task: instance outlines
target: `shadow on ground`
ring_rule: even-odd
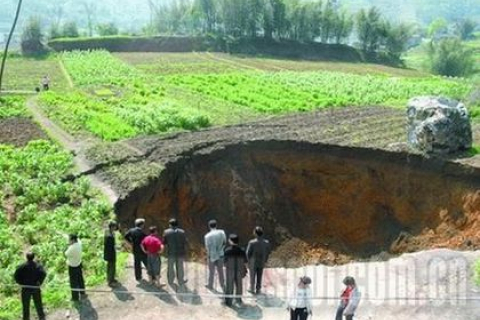
[[[156,286],[151,285],[144,281],[140,282],[142,283],[137,284],[137,288],[138,287],[149,293],[150,293],[159,299],[166,303],[173,305],[178,305],[178,303],[172,296],[169,292],[162,288],[154,287]]]
[[[79,317],[79,320],[98,320],[98,314],[94,307],[92,306],[91,301],[87,298],[76,304],[75,305],[75,309],[77,309]]]
[[[134,300],[135,298],[128,290],[124,285],[120,284],[118,285],[112,289],[112,291],[118,300],[124,302]]]
[[[179,286],[175,285],[174,289],[177,294],[176,293],[176,298],[180,301],[184,303],[186,303],[194,305],[200,305],[202,304],[202,300],[197,291],[195,290],[191,290],[188,286],[184,285]]]

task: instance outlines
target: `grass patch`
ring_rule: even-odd
[[[68,88],[68,83],[63,73],[58,60],[55,55],[51,55],[45,58],[40,59],[21,57],[16,57],[6,60],[5,77],[3,87],[4,90],[26,90],[34,92],[35,87],[41,87],[41,80],[44,75],[48,75],[50,79],[50,89],[58,91],[66,91]]]
[[[96,190],[92,189],[86,177],[69,182],[63,181],[73,168],[72,155],[62,150],[56,145],[46,141],[33,141],[23,148],[16,148],[12,146],[0,145],[0,222],[0,300],[2,304],[0,311],[0,319],[11,320],[20,318],[21,303],[18,298],[18,288],[14,285],[12,276],[17,265],[24,261],[23,251],[31,250],[36,253],[38,259],[46,268],[48,274],[43,292],[45,304],[49,309],[65,305],[69,300],[68,270],[63,253],[68,243],[67,234],[76,232],[82,240],[84,247],[83,259],[87,286],[97,285],[105,281],[105,269],[102,257],[103,235],[101,228],[112,215],[112,208]],[[92,234],[91,230],[99,230]]]
[[[468,154],[471,156],[475,156],[479,154],[480,154],[480,146],[478,145],[474,145],[473,147],[468,150]]]
[[[0,119],[12,117],[27,117],[27,111],[25,105],[25,98],[18,96],[0,96]]]

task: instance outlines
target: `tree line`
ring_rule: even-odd
[[[407,41],[411,34],[412,28],[405,24],[393,24],[387,21],[376,7],[368,9],[362,9],[355,15],[351,14],[344,9],[340,8],[335,0],[313,0],[307,1],[293,0],[183,0],[156,3],[151,0],[152,20],[146,31],[152,33],[195,35],[211,34],[237,38],[247,37],[251,38],[282,39],[301,41],[313,41],[338,44],[347,43],[358,41],[361,49],[367,52],[375,52],[382,50],[397,57],[404,51]]]

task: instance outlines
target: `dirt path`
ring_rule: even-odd
[[[133,278],[133,270],[130,262],[121,286],[113,290],[105,286],[97,288],[100,292],[89,292],[89,298],[78,308],[59,310],[48,316],[50,320],[60,320],[64,319],[105,320],[196,319],[200,320],[221,319],[256,319],[279,320],[288,318],[285,307],[299,276],[308,275],[313,278],[314,314],[313,319],[333,319],[338,301],[338,294],[342,289],[341,281],[346,274],[353,275],[356,279],[362,294],[362,300],[355,319],[360,320],[412,320],[477,320],[480,309],[480,295],[477,288],[472,284],[471,275],[472,264],[480,257],[480,252],[469,252],[461,253],[445,250],[431,251],[405,255],[387,262],[356,263],[338,267],[310,266],[298,269],[269,269],[265,271],[264,294],[257,296],[245,294],[242,307],[230,308],[223,306],[220,296],[204,288],[206,272],[204,265],[189,262],[187,267],[189,280],[185,288],[177,291],[168,286],[157,289],[145,283],[137,283]],[[164,281],[166,274],[165,261],[162,261],[162,276]],[[245,278],[244,287],[248,283]]]
[[[67,81],[69,88],[74,88],[74,84],[72,79],[67,71],[63,62],[59,57],[58,61],[60,68],[64,76]]]
[[[75,174],[80,174],[83,172],[87,172],[92,169],[92,165],[87,160],[84,154],[84,151],[92,141],[86,142],[77,140],[58,125],[49,119],[40,109],[37,104],[37,97],[33,97],[27,100],[27,108],[32,115],[34,119],[48,135],[52,139],[58,143],[64,148],[74,154],[74,162],[78,172]],[[93,186],[101,190],[112,204],[114,204],[118,198],[118,194],[111,188],[111,186],[104,182],[96,175],[88,175],[89,178]],[[132,147],[130,148],[137,150],[136,148]]]

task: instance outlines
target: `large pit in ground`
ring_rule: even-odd
[[[272,256],[275,265],[297,265],[301,263],[342,263],[353,260],[438,247],[474,249],[480,247],[480,170],[452,162],[413,155],[368,149],[352,148],[291,141],[250,141],[184,156],[168,163],[159,178],[148,185],[133,192],[117,204],[118,217],[124,225],[131,225],[136,217],[146,217],[148,225],[153,224],[165,228],[170,217],[177,217],[188,234],[191,251],[201,253],[207,220],[217,218],[222,229],[239,234],[244,245],[248,240],[255,225],[262,225],[276,249]]]

